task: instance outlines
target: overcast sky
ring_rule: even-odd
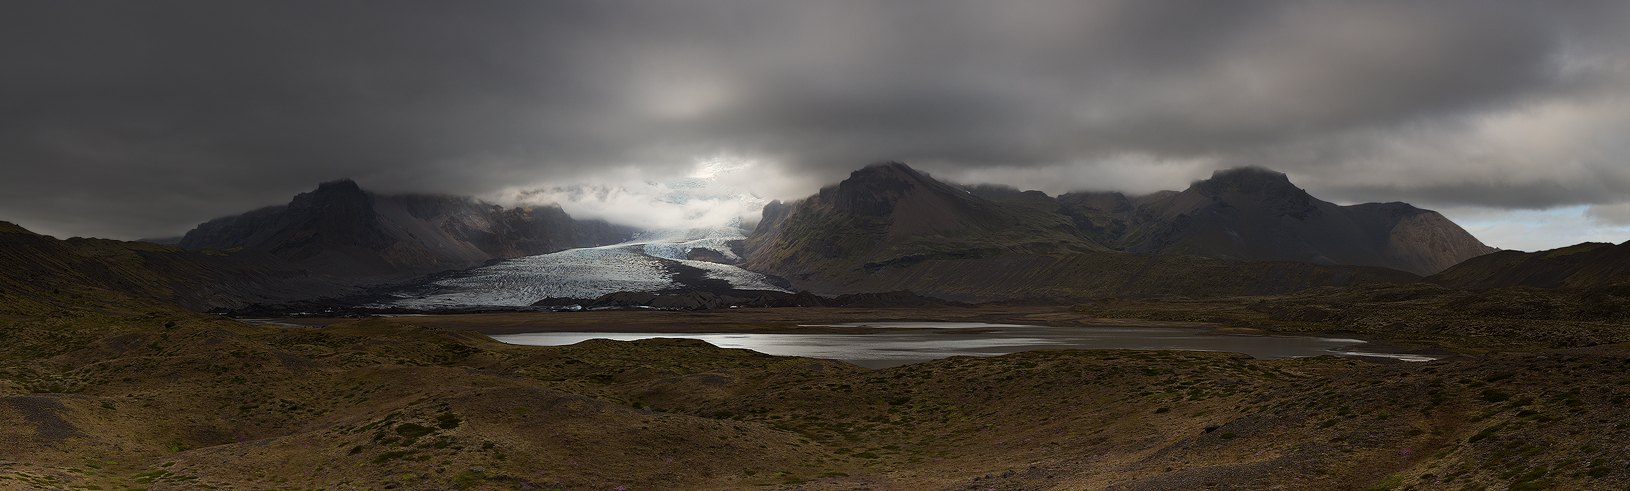
[[[0,4],[0,218],[48,235],[128,238],[179,235],[201,221],[282,202],[325,181],[349,176],[370,190],[504,196],[520,190],[574,183],[638,183],[694,174],[699,166],[729,161],[762,198],[802,198],[870,162],[897,159],[951,181],[1000,183],[1044,191],[1181,189],[1221,168],[1252,164],[1279,170],[1317,197],[1340,203],[1403,201],[1444,212],[1494,247],[1534,250],[1587,240],[1630,241],[1630,10],[1630,2],[1465,2],[859,1],[420,2],[300,1],[93,2],[12,0]]]

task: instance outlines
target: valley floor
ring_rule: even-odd
[[[1504,342],[1448,332],[1406,335],[1405,326],[1367,331],[1334,321],[1288,318],[1254,300],[1136,301],[1068,307],[998,307],[933,309],[763,309],[717,312],[638,311],[405,317],[342,321],[304,319],[319,326],[250,325],[230,319],[165,309],[125,315],[72,311],[0,318],[0,489],[111,490],[613,489],[996,490],[1197,489],[1626,489],[1630,477],[1630,345],[1559,347],[1528,340]],[[1462,354],[1440,362],[1379,364],[1334,357],[1263,361],[1229,353],[1050,350],[991,357],[956,357],[877,371],[829,360],[775,357],[688,340],[592,341],[561,347],[506,346],[481,334],[563,329],[787,331],[799,324],[889,320],[955,320],[1062,325],[1166,325],[1283,332],[1347,329],[1405,347]]]

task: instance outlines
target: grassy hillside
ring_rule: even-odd
[[[108,311],[125,312],[149,302],[169,302],[200,310],[218,307],[236,307],[259,301],[328,295],[339,296],[360,291],[313,276],[269,256],[251,251],[184,250],[178,247],[139,242],[76,238],[65,240],[39,235],[3,221],[0,225],[0,295],[0,314],[36,315],[68,307],[94,306]]]
[[[768,356],[681,340],[590,341],[562,348],[501,345],[475,333],[368,319],[320,328],[256,326],[178,311],[155,310],[132,316],[72,313],[0,320],[5,340],[0,366],[1,486],[10,489],[328,489],[965,489],[1485,489],[1607,489],[1630,485],[1626,437],[1630,435],[1630,368],[1623,346],[1379,366],[1335,357],[1264,362],[1224,353],[1044,350],[990,358],[960,357],[873,371],[838,362]]]
[[[1601,243],[1582,243],[1572,246],[1539,252],[1503,251],[1467,260],[1427,279],[1431,283],[1452,287],[1467,288],[1492,288],[1518,286],[1545,288],[1590,288],[1630,282],[1630,246]]]
[[[1079,314],[1101,317],[1214,323],[1249,330],[1288,333],[1340,332],[1361,334],[1405,344],[1463,352],[1537,351],[1547,349],[1607,345],[1630,342],[1630,290],[1618,287],[1584,290],[1547,290],[1527,288],[1468,290],[1419,283],[1362,285],[1356,287],[1315,289],[1283,295],[1212,298],[1106,299],[1075,307]]]

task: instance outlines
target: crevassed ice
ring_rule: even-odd
[[[618,291],[647,291],[664,289],[672,285],[671,277],[658,261],[626,246],[576,249],[549,254],[525,257],[471,270],[465,275],[436,282],[436,286],[454,289],[450,292],[396,300],[393,305],[411,308],[427,308],[480,305],[503,306],[525,306],[547,297],[593,298]]]
[[[653,256],[677,260],[685,260],[689,251],[698,248],[714,250],[733,262],[741,260],[726,243],[733,240],[743,240],[747,238],[734,227],[711,227],[654,231],[643,233],[626,244],[643,244],[644,253]]]
[[[576,249],[509,260],[495,265],[472,269],[459,276],[434,282],[437,293],[403,293],[389,305],[418,309],[475,306],[525,306],[547,297],[592,298],[620,291],[656,291],[676,287],[675,283],[658,258],[676,261],[684,265],[704,270],[708,278],[726,280],[736,289],[786,291],[768,283],[766,277],[734,266],[684,259],[692,248],[712,249],[733,260],[739,260],[726,243],[745,238],[735,226],[647,232],[628,242],[610,246]]]
[[[768,283],[765,275],[748,271],[739,267],[702,261],[678,260],[681,264],[706,270],[706,277],[716,279],[727,280],[733,288],[747,290],[763,290],[789,292],[789,291]]]

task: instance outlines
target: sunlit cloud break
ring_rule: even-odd
[[[576,219],[597,219],[647,230],[679,230],[721,228],[749,228],[757,224],[762,209],[769,201],[750,192],[745,184],[755,166],[755,162],[716,158],[698,160],[693,172],[685,176],[658,181],[637,179],[619,183],[594,183],[588,182],[550,183],[504,191],[496,200],[512,206],[558,205]]]

